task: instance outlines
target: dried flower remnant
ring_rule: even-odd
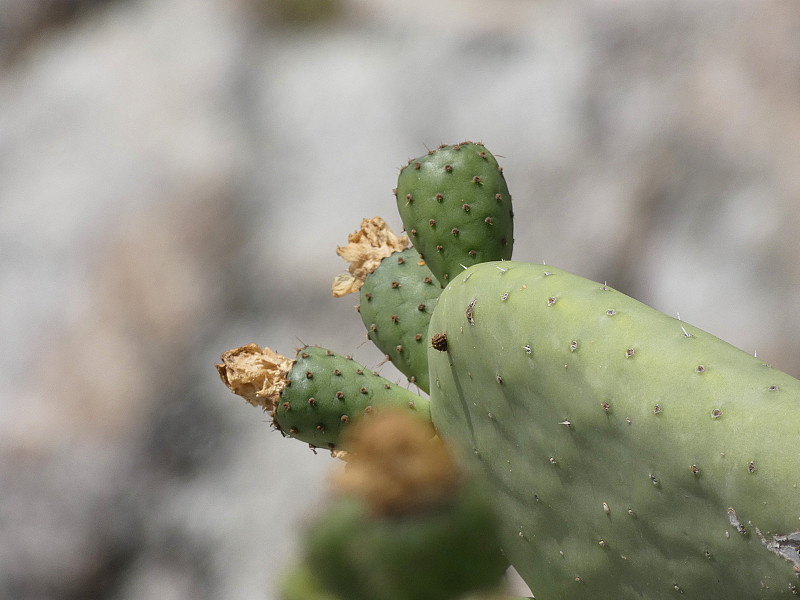
[[[295,361],[283,356],[267,347],[261,348],[255,342],[235,349],[229,350],[222,354],[220,363],[216,365],[221,380],[232,392],[242,397],[254,406],[259,407],[271,413],[275,411],[275,404],[284,388],[288,385],[287,377]]]
[[[350,263],[348,271],[337,276],[333,283],[332,290],[334,296],[339,297],[359,291],[368,275],[376,269],[382,260],[396,252],[406,249],[409,245],[408,235],[404,234],[397,236],[389,228],[385,221],[378,216],[371,219],[364,219],[361,224],[361,229],[348,236],[348,244],[342,247],[337,247],[336,253]]]

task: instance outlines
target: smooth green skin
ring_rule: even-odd
[[[659,598],[736,599],[795,597],[800,581],[791,564],[764,548],[756,528],[768,539],[800,530],[800,382],[715,337],[602,285],[548,266],[511,262],[478,264],[461,274],[442,292],[428,333],[448,332],[448,351],[429,350],[432,419],[441,437],[459,447],[462,455],[496,490],[497,509],[502,516],[504,550],[538,600]],[[748,532],[741,535],[729,520],[730,507]]]
[[[412,243],[443,287],[447,284],[448,278],[457,274],[466,266],[493,260],[511,259],[513,244],[513,225],[512,202],[502,171],[493,155],[483,145],[465,142],[454,146],[443,146],[411,161],[400,171],[396,192],[397,205],[404,226]]]
[[[273,419],[283,434],[305,442],[314,447],[348,449],[342,440],[342,432],[366,413],[391,408],[405,410],[417,415],[424,421],[430,421],[429,405],[426,400],[372,372],[353,360],[320,347],[306,346],[298,351],[293,367],[288,376],[290,384],[282,391]]]
[[[324,588],[343,598],[350,600],[449,600],[458,598],[471,591],[496,587],[508,565],[500,550],[495,518],[491,508],[490,497],[476,486],[467,484],[450,502],[429,511],[400,517],[383,517],[370,515],[362,501],[351,498],[342,498],[309,528],[305,541],[305,561]]]
[[[383,259],[378,268],[367,277],[361,289],[359,312],[366,328],[368,337],[411,382],[427,393],[429,389],[427,354],[428,339],[427,332],[430,319],[441,289],[430,271],[412,247]]]

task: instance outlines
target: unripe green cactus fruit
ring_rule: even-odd
[[[505,552],[539,600],[648,598],[737,599],[794,597],[800,580],[800,382],[705,332],[659,312],[605,286],[551,267],[514,262],[479,264],[457,275],[441,295],[428,334],[446,334],[446,341],[429,350],[432,419],[441,437],[458,445],[462,453],[496,489]]]
[[[511,258],[513,243],[513,219],[511,198],[502,171],[493,155],[481,144],[465,142],[451,146],[443,145],[423,156],[411,160],[401,169],[395,194],[402,221],[413,245],[423,257],[442,287],[465,266],[488,261]]]
[[[490,497],[477,482],[464,479],[447,451],[439,440],[430,440],[419,422],[404,415],[385,413],[358,424],[359,434],[352,442],[353,455],[339,483],[341,498],[310,526],[305,541],[305,562],[326,589],[348,600],[456,600],[468,592],[497,587],[508,564],[501,554]]]
[[[427,327],[441,288],[431,272],[415,250],[408,247],[408,236],[395,236],[382,218],[363,219],[360,230],[348,235],[348,244],[337,248],[337,253],[350,263],[347,272],[336,277],[333,286],[333,295],[337,297],[360,291],[360,304],[358,308],[368,336],[396,367],[424,391],[428,393]]]
[[[377,269],[367,276],[360,292],[359,312],[367,331],[367,335],[398,369],[425,392],[429,391],[427,352],[428,340],[427,335],[428,325],[442,287],[433,279],[433,275],[412,247],[383,259]]]
[[[289,360],[267,348],[261,349],[255,343],[222,354],[222,363],[217,365],[222,381],[235,393],[242,396],[252,404],[263,408],[272,414],[274,426],[287,436],[301,440],[314,447],[347,450],[346,445],[341,445],[342,434],[351,423],[360,419],[363,415],[388,409],[395,409],[417,415],[423,423],[430,424],[429,404],[426,400],[372,372],[352,359],[315,346],[306,346],[298,350],[294,360]]]

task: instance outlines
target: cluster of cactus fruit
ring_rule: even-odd
[[[503,569],[511,563],[539,600],[706,598],[735,599],[797,597],[800,589],[800,382],[705,332],[655,310],[609,287],[549,266],[512,261],[513,212],[502,170],[484,145],[466,142],[431,151],[402,167],[394,193],[406,234],[395,237],[380,218],[367,220],[338,251],[351,265],[334,283],[334,295],[360,293],[359,311],[369,338],[429,400],[344,357],[318,347],[301,347],[293,361],[254,344],[226,352],[218,369],[227,387],[269,412],[278,431],[347,459],[352,484],[339,487],[337,503],[306,532],[304,560],[282,586],[285,600],[454,599],[497,591]]]

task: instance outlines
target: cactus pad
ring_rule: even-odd
[[[800,583],[800,382],[709,334],[648,307],[612,289],[551,267],[514,262],[480,264],[458,275],[441,294],[428,333],[448,333],[443,350],[429,349],[432,418],[441,437],[458,445],[465,457],[495,488],[506,554],[540,600],[664,598],[792,598]]]

